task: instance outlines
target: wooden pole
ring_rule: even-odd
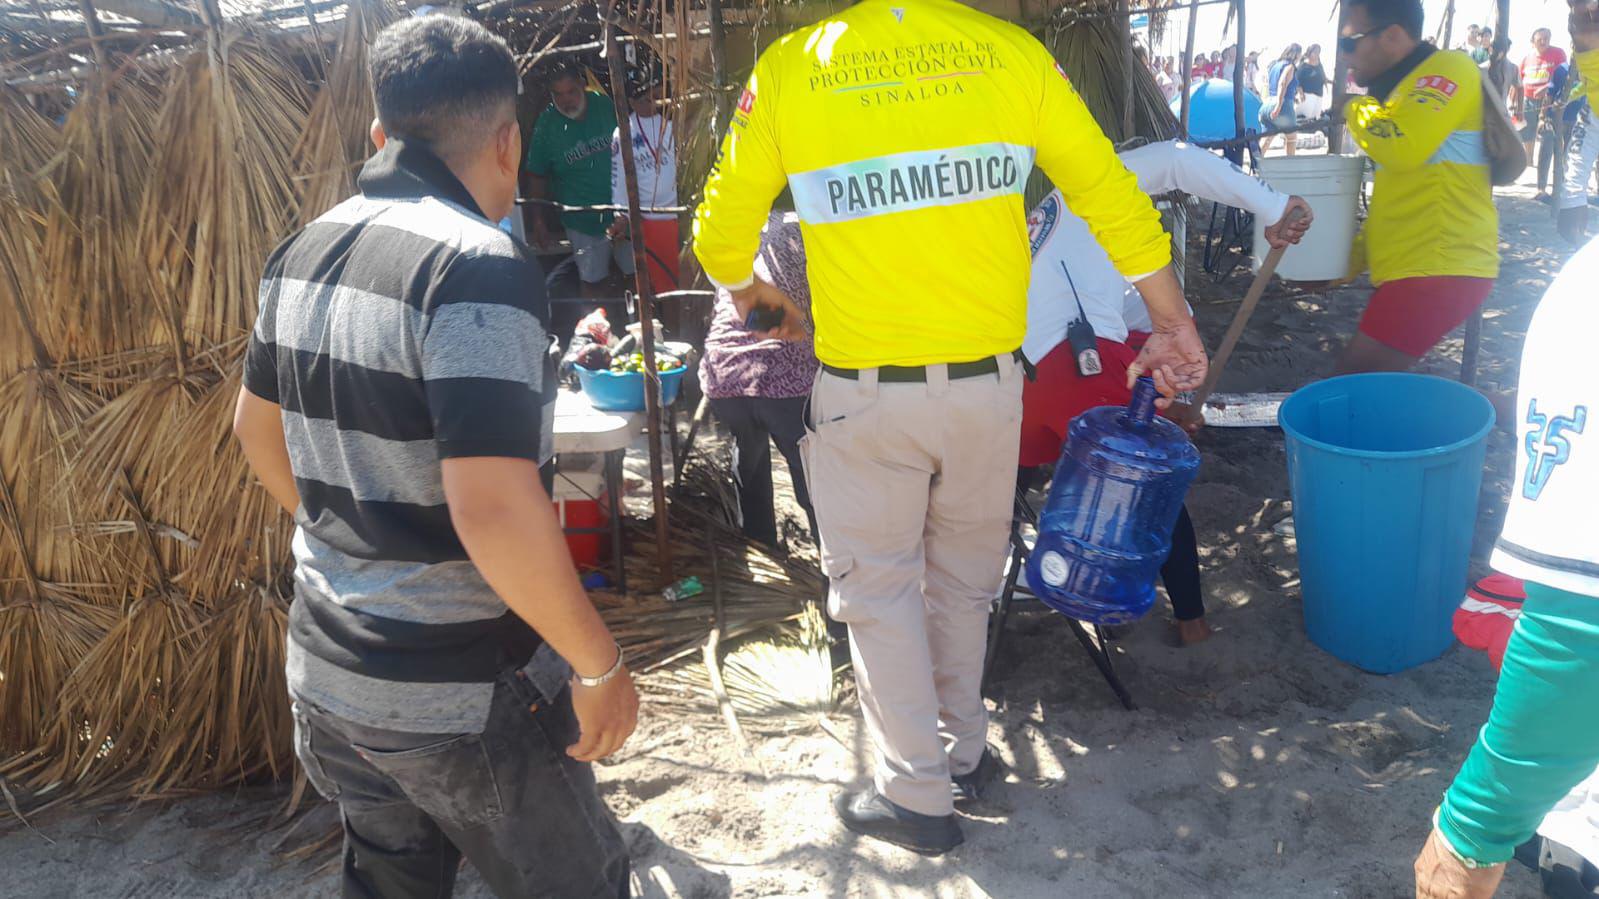
[[[1192,86],[1191,76],[1195,49],[1198,7],[1200,0],[1190,0],[1185,48],[1183,59],[1182,69],[1178,74],[1181,86],[1180,125],[1180,135],[1183,140],[1189,140],[1189,129]]]
[[[1511,46],[1511,40],[1509,36],[1509,0],[1496,0],[1495,40],[1491,48],[1490,59],[1490,78],[1494,85],[1502,91],[1507,90],[1503,78],[1503,65]]]
[[[93,0],[79,0],[80,10],[84,20],[96,64],[103,73],[109,73],[104,49],[101,44],[101,39],[104,33]]]
[[[729,122],[729,102],[726,66],[726,34],[721,0],[709,0],[710,54],[712,69],[712,83],[714,108],[715,112],[712,123],[715,142],[718,146]]]
[[[1128,62],[1130,77],[1123,86],[1125,91],[1122,113],[1122,129],[1121,140],[1126,141],[1134,137],[1135,122],[1134,117],[1134,81],[1138,76],[1134,70],[1138,64],[1133,42],[1130,21],[1130,0],[1119,0],[1120,27],[1125,58]]]
[[[1439,48],[1444,49],[1450,49],[1452,44],[1452,35],[1456,9],[1456,0],[1449,0],[1445,10],[1441,26]]]
[[[1351,61],[1340,40],[1335,55],[1332,107],[1330,111],[1329,142],[1329,153],[1335,155],[1341,153],[1343,146],[1345,114],[1344,110],[1348,99],[1348,77]],[[1347,18],[1347,5],[1339,2],[1338,32],[1340,37]]]
[[[631,131],[631,111],[627,103],[620,47],[616,40],[613,16],[617,0],[608,0],[604,25],[605,49],[613,103],[615,107],[629,212],[629,222],[633,231],[632,246],[635,264],[635,286],[640,308],[642,353],[644,357],[647,430],[647,439],[659,569],[667,583],[673,579],[671,549],[664,485],[659,372],[656,363],[654,322],[655,304],[642,232],[642,214]]]
[[[1503,62],[1510,48],[1509,27],[1510,0],[1497,0],[1495,38],[1490,59],[1490,78],[1502,96],[1505,89],[1502,78]],[[1462,358],[1461,382],[1469,386],[1476,385],[1478,371],[1483,314],[1480,306],[1467,321]]]
[[[1236,136],[1240,138],[1245,135],[1246,129],[1244,95],[1245,90],[1244,79],[1245,66],[1246,12],[1247,0],[1235,0],[1236,18],[1237,22],[1235,59],[1233,77],[1233,90]]]

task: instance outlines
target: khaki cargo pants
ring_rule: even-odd
[[[950,381],[945,366],[930,366],[927,383],[879,383],[876,370],[863,370],[856,381],[822,371],[813,390],[809,429],[802,446],[820,532],[823,567],[830,579],[829,613],[847,626],[865,722],[876,748],[875,784],[884,796],[906,809],[932,816],[952,813],[951,776],[974,770],[985,747],[987,712],[980,691],[989,607],[1002,579],[1012,515],[1021,418],[1022,370],[1009,355],[999,358],[1000,373]]]

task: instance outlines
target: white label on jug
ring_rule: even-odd
[[[1044,554],[1040,561],[1040,571],[1045,582],[1050,586],[1059,587],[1065,584],[1069,573],[1069,563],[1062,555],[1053,551]]]

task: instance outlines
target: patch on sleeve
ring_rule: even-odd
[[[749,117],[752,112],[756,102],[756,94],[751,87],[745,87],[740,95],[733,114],[733,124],[741,129],[747,127],[749,123]]]
[[[1027,222],[1030,235],[1032,255],[1036,257],[1038,253],[1051,236],[1058,222],[1060,211],[1060,195],[1051,193],[1028,217]]]
[[[1420,77],[1415,83],[1416,102],[1442,107],[1451,101],[1458,91],[1459,87],[1455,81],[1440,75]]]

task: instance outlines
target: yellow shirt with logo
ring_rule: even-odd
[[[1468,55],[1457,51],[1437,51],[1404,77],[1386,101],[1373,96],[1354,97],[1347,106],[1346,117],[1352,137],[1377,165],[1371,205],[1362,238],[1374,285],[1415,277],[1446,276],[1496,278],[1499,270],[1498,221],[1483,135],[1485,106],[1481,73]]]
[[[1125,275],[1137,280],[1168,265],[1171,248],[1155,211],[1045,47],[1023,30],[949,0],[867,0],[840,14],[780,39],[761,56],[739,104],[694,225],[696,253],[712,281],[733,289],[749,283],[760,231],[773,201],[786,185],[792,191],[807,251],[818,357],[830,365],[852,369],[962,362],[1015,351],[1025,336],[1030,257],[1022,192],[1035,162],[1052,179]]]

